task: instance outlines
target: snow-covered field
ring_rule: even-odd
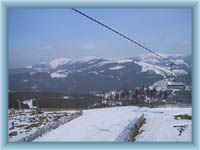
[[[83,111],[83,115],[60,127],[35,140],[36,141],[115,141],[115,139],[124,129],[131,121],[137,118],[139,118],[140,114],[138,113],[133,112],[133,107],[114,107],[112,108],[107,108],[95,109],[87,110]]]
[[[134,124],[139,117],[144,114],[146,119],[146,123],[142,126],[139,133],[136,137],[136,142],[150,142],[148,141],[156,142],[160,141],[161,142],[169,141],[174,142],[179,141],[186,142],[184,141],[190,142],[192,135],[192,124],[191,120],[186,120],[174,117],[177,115],[182,115],[184,114],[191,115],[192,110],[190,106],[190,108],[149,108],[130,106],[120,107],[104,108],[87,110],[83,111],[83,115],[65,124],[35,140],[35,142],[46,141],[46,142],[53,141],[89,141],[116,141],[117,138],[125,132],[127,128],[130,124]]]

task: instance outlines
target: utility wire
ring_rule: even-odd
[[[130,38],[127,36],[108,26],[101,22],[93,18],[78,10],[74,8],[71,8],[72,10],[80,14],[80,15],[84,16],[89,19],[104,27],[113,32],[124,38],[133,43],[144,49],[149,52],[155,55],[156,55],[156,56],[168,61],[170,64],[171,65],[176,65],[174,62],[167,58],[162,56],[158,53],[154,51],[139,43],[131,38]]]

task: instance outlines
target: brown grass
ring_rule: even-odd
[[[178,120],[182,119],[180,120],[192,120],[192,116],[185,114],[183,115],[178,115],[174,116],[174,119]]]
[[[144,115],[136,124],[133,128],[131,134],[129,136],[129,141],[135,141],[136,139],[136,137],[139,133],[139,131],[143,124],[146,123],[146,118],[144,118]]]

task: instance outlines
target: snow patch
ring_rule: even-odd
[[[112,70],[116,70],[124,68],[124,66],[116,66],[108,69]]]
[[[150,85],[150,89],[153,89],[154,88],[159,91],[161,90],[162,91],[166,91],[167,89],[167,84],[169,83],[168,79],[163,79],[165,80],[161,80],[156,82],[151,86]]]
[[[66,70],[59,70],[56,72],[61,73],[66,72]]]
[[[22,81],[27,83],[28,81],[29,80],[24,80]]]
[[[67,96],[64,96],[63,99],[69,99],[71,97]]]
[[[87,73],[89,73],[96,74],[97,76],[98,72],[94,71],[91,71]]]
[[[28,99],[30,100],[25,100],[21,103],[26,104],[27,104],[29,108],[34,108],[33,103],[33,99]]]
[[[30,88],[34,89],[37,89],[38,87],[39,86],[35,85]]]
[[[176,76],[184,75],[188,74],[185,70],[181,69],[175,69],[174,68],[173,73],[175,73]]]
[[[52,74],[51,72],[51,78],[64,78],[68,76],[66,74],[62,74],[57,72],[53,72]]]

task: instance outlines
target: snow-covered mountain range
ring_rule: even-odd
[[[13,69],[9,69],[9,91],[57,91],[61,92],[82,93],[87,93],[93,91],[100,92],[105,91],[116,90],[120,90],[124,88],[132,89],[139,86],[148,85],[152,85],[158,81],[171,78],[172,76],[176,76],[176,80],[180,82],[191,82],[191,69],[192,71],[191,59],[189,56],[179,55],[166,55],[164,56],[171,60],[178,65],[174,66],[173,72],[170,71],[169,62],[161,58],[154,56],[146,55],[142,57],[126,58],[118,58],[108,59],[92,57],[86,57],[74,60],[67,58],[58,58],[53,60],[49,62],[45,62],[22,68]]]

